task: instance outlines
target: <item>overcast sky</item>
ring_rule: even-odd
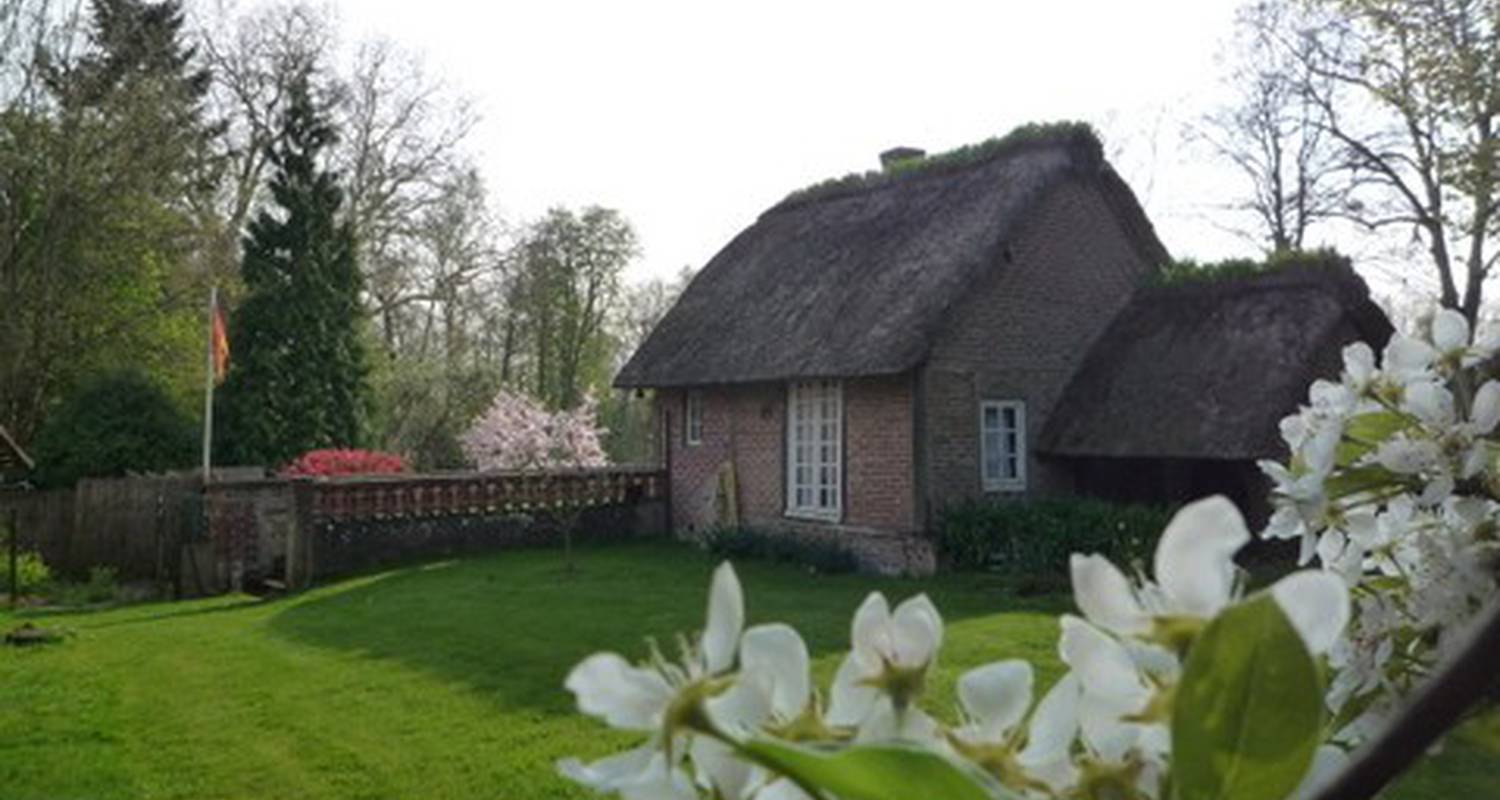
[[[1222,230],[1227,218],[1213,208],[1235,192],[1234,175],[1214,166],[1206,153],[1181,147],[1181,128],[1222,94],[1216,55],[1227,45],[1237,0],[1169,0],[952,3],[794,2],[465,2],[461,0],[338,0],[335,6],[346,40],[385,36],[421,53],[432,71],[475,100],[483,119],[471,141],[501,214],[513,222],[534,218],[551,205],[601,204],[619,209],[637,226],[644,252],[629,278],[671,274],[684,265],[700,267],[735,234],[791,190],[827,177],[875,167],[880,150],[906,144],[935,152],[1003,133],[1028,120],[1085,119],[1098,125],[1118,168],[1135,190],[1173,255],[1216,257],[1252,253],[1251,244]]]

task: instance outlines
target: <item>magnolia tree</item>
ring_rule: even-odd
[[[871,593],[854,613],[849,651],[826,693],[813,687],[807,646],[796,630],[779,622],[747,628],[740,584],[728,563],[713,573],[705,627],[671,659],[654,645],[643,663],[600,652],[579,663],[564,681],[582,712],[644,737],[639,747],[586,764],[572,758],[559,763],[561,773],[599,792],[634,800],[723,800],[1070,798],[1237,798],[1274,800],[1306,796],[1334,775],[1401,697],[1453,649],[1479,608],[1494,596],[1499,445],[1489,439],[1500,419],[1500,384],[1479,381],[1475,368],[1494,348],[1472,342],[1461,316],[1442,311],[1424,338],[1393,338],[1380,365],[1364,344],[1346,349],[1343,380],[1313,385],[1308,406],[1282,424],[1291,462],[1261,465],[1274,478],[1276,512],[1264,536],[1303,539],[1303,567],[1263,591],[1249,592],[1232,556],[1252,538],[1238,510],[1222,497],[1204,499],[1182,508],[1160,537],[1150,575],[1129,576],[1100,555],[1075,554],[1069,562],[1077,613],[1061,617],[1058,652],[1068,671],[1037,697],[1034,669],[1022,659],[999,660],[967,671],[957,679],[958,719],[942,721],[923,706],[944,637],[940,611],[922,594],[892,607],[881,593]]]
[[[461,446],[466,456],[481,470],[534,470],[554,468],[577,468],[606,466],[607,459],[600,443],[601,430],[596,424],[596,404],[592,398],[571,411],[549,412],[528,397],[501,390],[491,405],[461,438]]]

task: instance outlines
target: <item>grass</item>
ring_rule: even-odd
[[[434,563],[357,578],[274,602],[235,597],[47,617],[37,623],[69,629],[75,635],[64,644],[27,650],[0,648],[0,795],[9,800],[72,798],[579,798],[588,796],[554,775],[554,761],[568,755],[595,757],[633,741],[575,713],[560,684],[571,664],[599,648],[640,655],[646,634],[664,641],[701,625],[711,560],[679,547],[657,543],[582,550],[579,575],[565,575],[558,552],[521,551],[457,562]],[[951,708],[952,681],[962,669],[999,657],[1025,657],[1039,664],[1043,686],[1057,676],[1055,614],[1067,605],[1058,597],[1020,598],[992,575],[948,575],[925,581],[880,580],[857,576],[815,577],[788,565],[739,564],[751,621],[790,621],[805,634],[825,686],[847,641],[848,617],[865,593],[877,587],[895,598],[927,590],[947,616],[948,642],[935,686],[939,708]],[[1500,720],[1493,716],[1473,723],[1408,779],[1396,798],[1486,797],[1500,763]],[[0,614],[0,628],[18,619]]]

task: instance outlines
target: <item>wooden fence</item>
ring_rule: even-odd
[[[37,550],[54,573],[71,578],[86,578],[90,569],[100,565],[114,568],[122,579],[166,581],[174,575],[181,541],[197,511],[195,481],[181,477],[166,476],[117,479],[85,479],[73,489],[32,492],[7,492],[0,496],[0,508],[14,510],[21,548]]]

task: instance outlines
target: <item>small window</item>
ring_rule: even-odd
[[[981,405],[981,467],[983,490],[988,491],[1020,491],[1025,489],[1026,443],[1025,406],[1021,401],[983,401]]]
[[[686,396],[685,403],[685,442],[689,445],[698,445],[702,443],[703,429],[703,393],[699,391],[689,391]]]
[[[840,384],[835,381],[810,381],[790,384],[788,396],[787,437],[787,515],[837,521],[841,514],[842,420],[842,397]]]

